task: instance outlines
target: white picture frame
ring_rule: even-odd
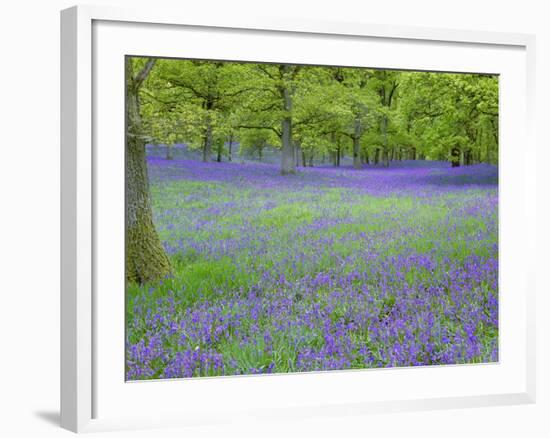
[[[215,16],[194,16],[177,11],[117,9],[108,7],[78,6],[61,12],[61,426],[76,432],[175,425],[210,424],[236,418],[282,416],[294,418],[333,415],[530,403],[535,401],[535,347],[534,274],[530,260],[535,239],[535,171],[527,163],[515,161],[505,148],[512,140],[523,142],[527,157],[535,148],[532,125],[534,118],[534,35],[498,33],[269,18],[230,20]],[[347,372],[312,373],[281,376],[239,377],[153,382],[127,383],[120,379],[123,359],[115,359],[124,347],[118,312],[124,296],[123,277],[115,285],[115,302],[103,290],[112,276],[104,266],[117,259],[125,239],[116,225],[108,235],[102,211],[110,208],[124,215],[119,190],[105,190],[118,184],[124,171],[118,158],[107,162],[96,146],[110,141],[119,159],[125,146],[120,136],[123,103],[115,89],[124,81],[119,70],[108,70],[107,59],[124,62],[120,55],[172,56],[177,48],[177,40],[172,49],[167,42],[195,35],[199,41],[233,38],[235,43],[260,41],[270,54],[266,59],[250,59],[252,51],[238,54],[219,44],[198,43],[194,56],[222,59],[298,61],[306,49],[311,63],[351,62],[339,57],[338,46],[369,44],[378,58],[373,67],[482,72],[502,74],[505,94],[501,96],[501,118],[505,122],[500,136],[504,150],[500,168],[500,194],[506,201],[499,212],[505,230],[500,233],[507,249],[503,256],[500,281],[507,290],[501,311],[503,359],[497,364],[465,367],[420,367],[414,370],[370,370]],[[171,401],[185,384],[187,393],[219,395],[214,401],[198,397],[192,404],[177,404],[169,411],[157,400],[165,393]],[[375,388],[369,396],[353,394],[345,389],[368,384],[368,388],[389,387],[396,386],[383,398]],[[142,412],[132,411],[130,402],[141,398],[154,402]],[[413,378],[418,383],[432,381],[433,388],[423,392],[406,384]],[[284,391],[300,387],[299,400],[285,402]],[[403,59],[418,49],[417,56],[434,57],[434,63]],[[292,54],[277,53],[277,49],[298,46]],[[452,391],[437,382],[456,380]],[[230,407],[228,394],[243,393]],[[394,55],[384,59],[378,43]],[[108,365],[120,360],[120,367],[111,373]],[[473,378],[478,384],[477,391],[464,382]],[[518,322],[515,331],[505,330],[510,321]],[[527,237],[521,241],[514,233],[521,228]],[[112,71],[112,79],[104,86],[107,71]],[[107,256],[104,241],[113,243]],[[127,411],[117,410],[118,405],[130,406]],[[147,43],[138,36],[147,31]],[[104,333],[114,333],[112,342]],[[445,54],[450,47],[457,54]],[[112,129],[104,120],[113,120]],[[261,398],[246,402],[252,396]]]

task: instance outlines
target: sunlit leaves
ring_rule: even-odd
[[[203,147],[208,128],[212,134],[214,143],[224,142],[230,137],[237,142],[242,142],[247,150],[257,148],[266,140],[269,147],[280,147],[281,120],[290,117],[292,121],[292,141],[309,155],[320,157],[341,147],[344,154],[351,154],[353,137],[360,136],[361,154],[367,158],[382,149],[388,158],[414,157],[449,160],[452,150],[460,150],[464,164],[483,161],[495,163],[498,159],[498,78],[489,75],[424,72],[404,72],[344,67],[325,67],[188,60],[159,59],[141,90],[142,109],[147,138],[153,143],[186,143],[193,148]],[[136,70],[145,62],[141,57],[133,60]],[[290,94],[289,107],[285,104],[284,91]]]

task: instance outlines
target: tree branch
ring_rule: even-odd
[[[278,136],[282,136],[281,135],[280,131],[276,129],[277,128],[271,126],[251,125],[237,125],[236,128],[249,129],[264,129],[271,130],[277,134]]]
[[[135,89],[139,89],[142,84],[148,76],[156,62],[156,58],[149,58],[145,65],[135,78],[133,80],[133,85]]]

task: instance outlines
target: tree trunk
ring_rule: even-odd
[[[384,147],[382,150],[382,163],[384,167],[389,167],[389,161],[388,152],[387,148]]]
[[[290,174],[294,174],[296,170],[295,167],[295,163],[294,150],[291,138],[292,133],[291,132],[292,128],[291,121],[291,117],[285,117],[282,122],[282,151],[281,172],[283,175]]]
[[[384,146],[383,147],[383,157],[382,155],[383,164],[385,167],[389,167],[389,161],[388,140],[387,133],[388,119],[386,115],[385,114],[382,118],[382,133]]]
[[[359,154],[360,150],[360,139],[354,136],[353,141],[353,166],[356,170],[361,168],[361,162]]]
[[[221,142],[217,147],[217,162],[221,162],[222,160],[222,153],[223,145]]]
[[[139,87],[154,64],[154,60],[150,60],[137,77],[133,77],[131,59],[126,60],[127,83],[126,104],[127,126],[126,149],[126,255],[125,259],[126,277],[127,282],[142,283],[160,280],[171,273],[171,265],[158,236],[153,223],[145,149],[145,142],[143,138],[139,104]]]
[[[464,152],[464,164],[467,165],[472,165],[473,163],[473,154],[471,149],[469,149]]]
[[[212,137],[212,127],[210,122],[208,119],[207,123],[205,135],[204,139],[203,152],[203,162],[209,162],[211,161],[212,149],[213,135]]]
[[[233,135],[230,135],[229,139],[228,150],[228,161],[231,162],[232,160],[232,149],[233,139]]]
[[[353,148],[353,166],[356,170],[361,168],[360,149],[360,141],[362,132],[361,119],[356,118],[354,122]]]
[[[460,162],[461,159],[460,158],[461,154],[459,149],[458,147],[454,147],[451,151],[451,161],[452,167],[459,167],[461,163]]]
[[[304,150],[302,148],[301,153],[302,167],[307,167],[306,155]]]
[[[281,91],[284,105],[284,109],[286,113],[282,121],[282,133],[281,137],[282,145],[281,172],[283,175],[296,173],[295,159],[294,152],[294,147],[292,139],[292,121],[290,112],[292,109],[292,100],[290,91],[286,86]]]

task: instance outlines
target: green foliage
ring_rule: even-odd
[[[427,158],[435,159],[450,160],[454,147],[459,151],[461,164],[471,164],[475,162],[485,162],[496,163],[498,159],[498,78],[488,75],[425,73],[402,73],[403,87],[408,91],[403,96],[400,108],[406,131],[417,149]]]
[[[496,163],[498,159],[498,78],[490,75],[417,72],[404,72],[358,68],[301,66],[228,62],[163,59],[158,61],[140,91],[144,126],[149,142],[159,144],[186,143],[209,154],[211,149],[217,150],[219,160],[226,155],[225,144],[229,139],[242,144],[242,152],[262,160],[264,147],[281,147],[281,121],[286,117],[292,119],[292,142],[301,152],[304,164],[322,156],[353,154],[353,144],[360,145],[361,160],[387,164],[390,160],[413,159],[454,160],[463,164],[482,162]],[[135,57],[134,64],[139,67],[145,60]]]

